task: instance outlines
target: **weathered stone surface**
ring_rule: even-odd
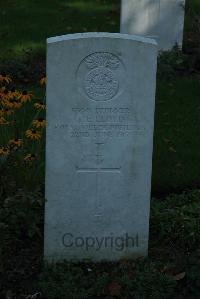
[[[182,47],[183,34],[184,20],[184,12],[185,0],[122,0],[121,13],[121,33],[136,34],[144,36],[150,36],[157,39],[159,49],[164,50],[169,50],[176,44]]]
[[[126,257],[132,258],[146,255],[148,247],[149,209],[151,180],[152,146],[154,119],[154,105],[156,78],[157,45],[153,40],[121,34],[97,33],[89,33],[62,36],[48,39],[47,70],[48,79],[47,92],[47,118],[48,124],[46,142],[46,195],[47,199],[45,213],[45,258],[49,260],[90,258],[94,260],[116,260]]]

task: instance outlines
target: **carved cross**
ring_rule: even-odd
[[[78,173],[94,173],[95,175],[96,180],[95,181],[95,190],[96,206],[95,206],[97,213],[102,204],[101,201],[101,192],[99,176],[100,173],[121,173],[121,167],[104,167],[102,166],[103,160],[104,162],[103,156],[101,153],[101,146],[105,143],[96,143],[96,156],[95,154],[96,160],[96,166],[94,167],[76,167],[77,174]],[[102,216],[97,214],[96,217]]]

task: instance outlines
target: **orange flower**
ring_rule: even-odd
[[[8,108],[14,109],[18,109],[21,108],[22,104],[20,100],[15,98],[7,100],[2,100],[2,104]]]
[[[34,106],[37,110],[38,109],[45,110],[46,106],[42,101],[35,103]]]
[[[13,88],[8,92],[9,94],[9,98],[11,99],[15,98],[19,98],[21,96],[21,92],[18,91],[14,88]]]
[[[9,100],[10,99],[10,95],[8,90],[4,87],[3,87],[0,92],[0,97],[4,100]]]
[[[16,138],[15,139],[11,139],[9,142],[9,145],[12,147],[20,147],[24,144],[23,143],[22,139]]]
[[[26,137],[32,140],[38,140],[40,139],[42,134],[40,133],[42,132],[32,129],[30,129],[25,132]]]
[[[41,86],[46,85],[47,79],[45,76],[41,78],[39,82]]]
[[[0,125],[6,125],[10,123],[3,117],[0,117]]]
[[[19,99],[20,99],[22,103],[27,103],[25,102],[30,101],[33,96],[33,94],[26,92],[28,91],[23,91],[21,95],[20,93]]]
[[[41,118],[38,119],[33,121],[33,126],[37,128],[45,128],[46,124],[46,120]]]
[[[10,77],[11,76],[6,75],[5,73],[1,73],[0,76],[0,82],[6,82],[8,84],[13,81],[12,80]]]
[[[7,108],[0,108],[0,117],[3,116],[10,116],[14,111]]]
[[[9,153],[10,152],[8,148],[6,147],[0,147],[0,156],[7,156]]]
[[[1,87],[0,90],[0,98],[3,98],[5,87]]]
[[[28,153],[30,154],[28,154],[24,157],[24,161],[26,162],[30,162],[36,159],[36,155],[34,154]]]

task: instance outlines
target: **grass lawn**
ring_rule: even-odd
[[[59,0],[52,1],[46,0],[42,1],[36,0],[31,0],[27,1],[21,0],[16,1],[12,0],[4,1],[0,0],[1,16],[0,33],[0,37],[3,41],[0,45],[1,60],[5,68],[10,63],[9,68],[15,77],[20,77],[21,74],[19,70],[25,71],[25,77],[35,78],[35,85],[37,77],[41,76],[37,69],[38,65],[38,59],[44,63],[46,47],[45,41],[47,37],[51,36],[84,31],[104,31],[119,32],[120,1],[102,0],[67,1]],[[198,136],[198,131],[200,127],[199,109],[200,85],[198,76],[193,76],[189,78],[186,77],[167,80],[158,77],[157,87],[156,114],[153,167],[152,190],[154,195],[158,195],[175,191],[178,192],[186,188],[200,187],[198,164],[200,164],[200,155],[198,150],[200,143]],[[192,20],[200,10],[200,4],[198,0],[187,1],[185,28],[185,47],[189,47],[190,43],[193,43],[193,36],[191,33],[193,29]],[[21,59],[22,61],[25,55],[27,60],[25,65],[18,64]],[[29,62],[34,56],[38,56],[29,67]]]
[[[76,0],[72,1],[60,0],[7,0],[9,1],[0,0],[1,17],[0,18],[0,37],[3,42],[0,45],[0,52],[4,58],[13,57],[15,55],[19,57],[23,56],[25,50],[30,50],[30,47],[35,53],[45,54],[46,45],[45,42],[47,37],[71,33],[89,31],[106,31],[115,32],[119,31],[119,0]]]
[[[15,58],[23,58],[24,52],[31,49],[34,53],[45,55],[46,50],[46,46],[45,42],[47,37],[71,33],[82,32],[86,31],[119,32],[120,14],[120,0],[34,0],[0,0],[0,49],[1,59]],[[188,43],[187,39],[188,35],[193,31],[193,19],[197,17],[200,10],[200,0],[186,0],[185,36],[185,44]]]
[[[153,166],[152,189],[153,194],[158,194],[174,192],[179,192],[185,189],[199,187],[200,185],[199,172],[200,158],[200,153],[198,149],[200,145],[200,138],[198,138],[200,127],[200,120],[199,116],[200,110],[200,77],[183,78],[179,77],[167,81],[165,80],[158,80],[157,89],[155,123],[154,146]]]
[[[39,299],[149,299],[198,299],[200,292],[199,249],[200,235],[199,210],[200,188],[199,171],[200,159],[200,116],[200,67],[194,70],[191,49],[199,49],[197,42],[199,33],[196,29],[194,19],[200,16],[200,0],[188,0],[186,10],[184,51],[187,55],[188,71],[182,60],[183,56],[170,60],[174,54],[164,58],[158,73],[156,103],[154,144],[151,209],[149,255],[148,259],[133,261],[123,260],[117,263],[106,263],[96,264],[89,261],[85,263],[61,263],[54,266],[43,265],[44,184],[44,137],[39,145],[35,159],[41,160],[38,168],[36,163],[25,162],[22,156],[27,154],[23,148],[9,155],[10,160],[0,160],[0,298],[12,299],[16,298]],[[32,102],[28,102],[25,107],[9,116],[13,127],[5,131],[5,126],[0,128],[0,146],[6,146],[9,140],[16,137],[24,138],[23,130],[28,129],[36,112],[34,104],[43,98],[44,90],[37,84],[45,68],[46,38],[52,36],[85,31],[102,31],[119,32],[119,18],[120,0],[20,0],[0,0],[0,69],[10,73],[20,90],[32,91],[35,95]],[[26,151],[31,152],[37,151],[31,140],[26,140]],[[184,72],[171,69],[172,64],[179,68],[183,66]],[[43,118],[46,114],[43,109],[38,115]],[[188,191],[185,189],[197,189]]]

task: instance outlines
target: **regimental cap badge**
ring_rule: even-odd
[[[89,56],[85,59],[85,63],[86,63],[88,68],[91,69],[97,68],[99,67],[103,67],[115,70],[120,66],[120,62],[118,58],[115,56],[109,53],[105,52],[100,52],[102,53],[95,53]]]

